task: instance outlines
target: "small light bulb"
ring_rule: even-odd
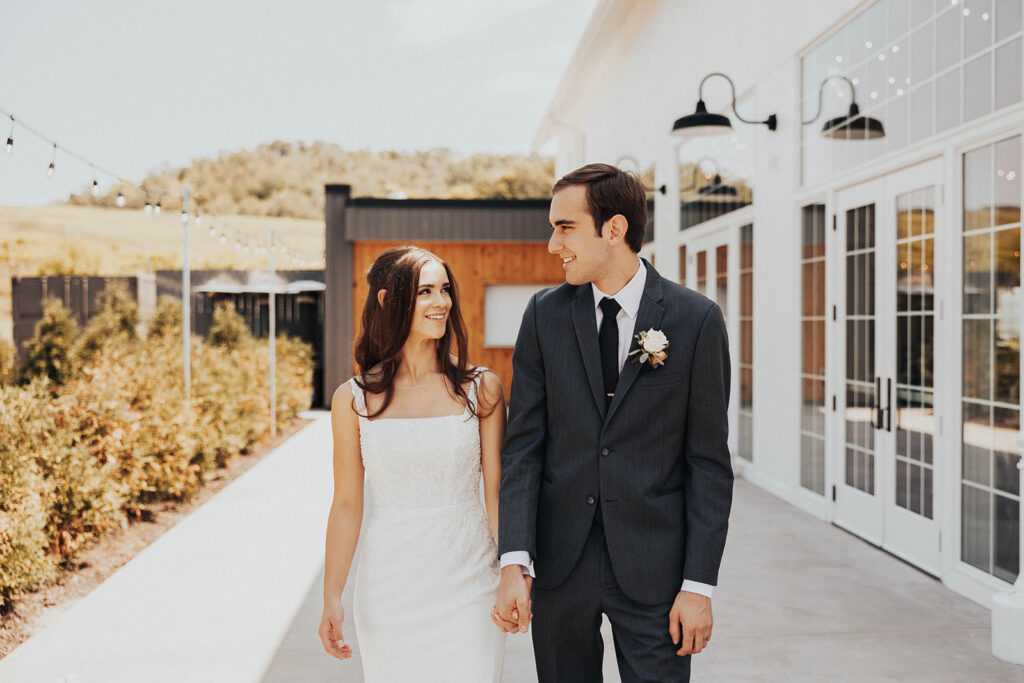
[[[47,172],[47,177],[51,179],[54,175],[55,171],[55,163],[51,161],[48,167]]]
[[[239,240],[236,240],[235,244],[234,245],[235,250],[240,250],[241,248],[241,244]]]
[[[8,155],[13,154],[14,138],[9,136],[7,140],[6,147],[6,151]]]
[[[93,179],[91,192],[93,197],[98,197],[100,194],[100,188],[97,180]]]
[[[144,207],[144,211],[147,215],[152,213],[152,205],[148,199],[145,203]]]
[[[154,214],[160,214],[162,210],[161,203],[162,202],[158,201],[153,208]]]
[[[214,226],[211,225],[209,228],[209,235],[210,237],[214,237],[216,236],[216,232]]]
[[[47,177],[52,178],[55,172],[55,161],[57,149],[57,144],[53,142],[53,154],[49,165],[47,171]]]
[[[116,207],[124,207],[126,204],[126,199],[121,191],[119,192],[115,201]]]
[[[227,240],[226,236],[221,234],[220,239],[221,244],[226,244]]]
[[[201,216],[197,215],[196,214],[195,221],[196,227],[201,226],[202,222],[202,220]]]

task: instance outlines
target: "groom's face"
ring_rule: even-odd
[[[547,250],[561,259],[567,283],[577,285],[600,280],[609,268],[611,253],[606,239],[608,231],[603,236],[598,234],[587,204],[586,187],[582,185],[571,185],[553,194],[549,215],[549,221],[552,231]]]

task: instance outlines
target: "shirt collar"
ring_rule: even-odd
[[[599,306],[601,300],[606,297],[614,298],[629,318],[636,318],[645,286],[647,274],[645,265],[638,259],[639,268],[636,273],[627,284],[614,295],[607,294],[601,291],[596,285],[592,283],[595,309]]]

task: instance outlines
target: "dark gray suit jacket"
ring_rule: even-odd
[[[514,351],[509,421],[503,446],[500,498],[499,551],[527,550],[534,559],[538,588],[555,589],[566,580],[583,550],[599,500],[609,555],[620,587],[630,599],[646,605],[672,601],[684,578],[715,585],[726,537],[734,477],[727,445],[730,365],[724,319],[718,306],[707,298],[661,277],[646,260],[647,279],[634,330],[661,329],[669,340],[664,366],[656,369],[626,361],[612,402],[606,412],[592,285],[563,285],[538,292],[527,305]]]

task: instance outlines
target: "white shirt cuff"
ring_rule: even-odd
[[[500,568],[517,564],[522,566],[524,575],[528,575],[532,578],[536,578],[534,572],[533,563],[528,551],[510,551],[500,555]]]
[[[700,594],[711,599],[714,586],[707,584],[690,580],[684,580],[680,590]]]

